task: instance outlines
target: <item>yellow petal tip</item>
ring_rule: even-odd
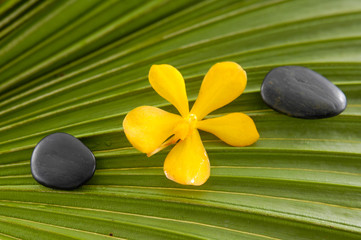
[[[200,186],[204,184],[208,179],[209,177],[209,173],[208,176],[201,179],[192,178],[188,179],[185,177],[179,177],[175,178],[171,175],[166,172],[168,171],[164,171],[166,177],[170,180],[175,182],[179,184],[186,185]]]

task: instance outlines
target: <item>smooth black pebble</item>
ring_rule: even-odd
[[[272,69],[266,76],[261,87],[261,94],[262,98],[266,104],[275,110],[290,116],[309,119],[317,119],[335,116],[343,112],[347,104],[346,98],[343,92],[331,82],[323,76],[314,71],[304,67],[298,66],[283,66]]]
[[[79,140],[71,135],[64,133],[55,133],[45,137],[38,143],[33,152],[31,160],[31,168],[32,174],[36,181],[45,186],[58,189],[74,189],[82,185],[92,177],[95,171],[96,165],[96,161],[92,152]]]

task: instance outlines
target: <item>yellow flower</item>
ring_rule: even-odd
[[[212,133],[229,145],[241,147],[250,145],[258,140],[259,135],[253,120],[248,116],[242,113],[233,113],[220,117],[203,120],[206,115],[215,110],[222,107],[235,99],[244,91],[247,81],[246,72],[235,62],[222,62],[213,65],[206,75],[202,83],[198,97],[190,112],[188,103],[184,79],[179,71],[171,65],[153,65],[150,70],[149,77],[150,84],[157,93],[176,107],[181,116],[173,114],[152,106],[144,106],[138,107],[129,112],[123,122],[123,129],[130,143],[138,150],[150,156],[172,144],[176,144],[166,158],[164,165],[164,171],[167,178],[181,184],[194,185],[201,185],[206,182],[210,175],[210,166],[208,157],[197,129]]]

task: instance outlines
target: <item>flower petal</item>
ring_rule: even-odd
[[[169,137],[173,134],[173,131],[177,123],[182,119],[181,116],[167,112],[158,108],[149,106],[142,106],[134,109],[128,113],[123,122],[123,128],[127,138],[132,145],[137,149],[142,152],[147,153],[151,153],[165,141]]]
[[[259,138],[259,134],[253,121],[250,117],[245,114],[241,113],[232,113],[227,115],[220,117],[204,120],[197,123],[197,128],[211,133],[215,135],[223,141],[230,145],[235,146],[247,146],[252,144],[256,142]]]
[[[213,65],[206,75],[202,83],[198,97],[191,111],[191,113],[195,114],[199,120],[203,119],[207,114],[229,103],[235,99],[244,91],[247,81],[247,77],[246,73],[241,66],[234,62],[221,62]]]
[[[187,116],[189,112],[189,108],[184,79],[181,74],[177,69],[170,65],[163,64],[161,65],[152,65],[152,66],[149,72],[149,80],[151,85],[156,92],[165,99],[175,106],[183,117]]]
[[[191,135],[184,140],[179,142],[170,152],[167,157],[164,164],[164,171],[168,179],[172,180],[178,183],[188,185],[201,185],[206,182],[209,177],[210,173],[210,166],[208,157],[203,145],[200,137],[198,132],[195,128]]]

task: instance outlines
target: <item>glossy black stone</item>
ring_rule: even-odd
[[[261,94],[262,98],[266,104],[275,110],[290,116],[309,119],[317,119],[330,117],[338,115],[346,108],[347,102],[345,95],[339,88],[323,76],[307,68],[299,66],[283,66],[272,69],[266,76],[261,87]]]
[[[71,135],[64,133],[55,133],[45,137],[38,143],[33,152],[31,160],[31,169],[34,179],[43,185],[51,188],[62,189],[74,189],[82,185],[92,177],[95,171],[96,165],[96,161],[92,152],[79,140]]]

